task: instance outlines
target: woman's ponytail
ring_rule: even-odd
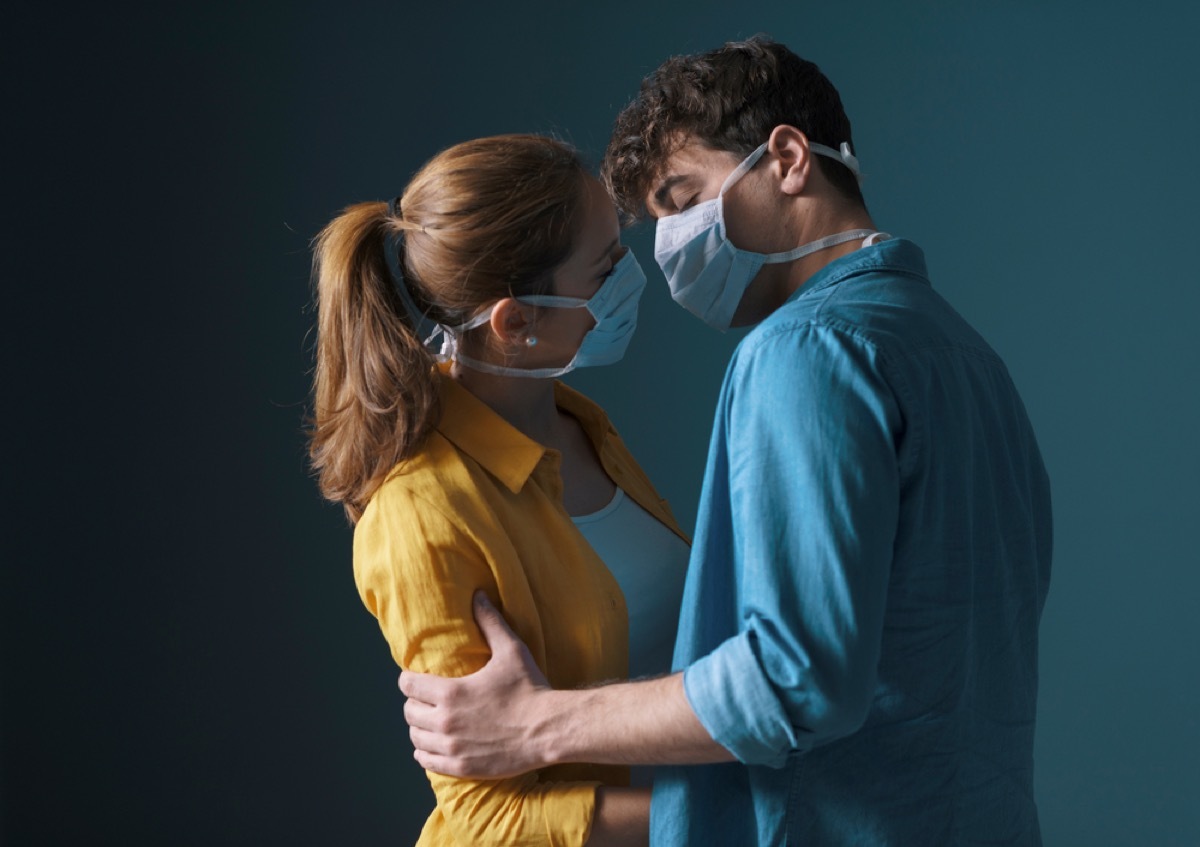
[[[324,497],[343,504],[352,523],[358,520],[370,497],[395,465],[414,452],[436,421],[438,397],[433,358],[420,339],[414,321],[395,286],[406,282],[393,280],[385,252],[391,236],[407,228],[390,215],[387,203],[375,202],[352,205],[324,228],[314,241],[314,272],[318,317],[313,419],[310,431],[310,455]]]

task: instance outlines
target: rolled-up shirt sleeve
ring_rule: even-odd
[[[781,328],[738,350],[723,387],[710,463],[715,459],[723,477],[716,484],[727,488],[729,538],[724,542],[738,577],[738,632],[685,669],[684,684],[689,703],[712,737],[744,763],[781,767],[790,752],[806,750],[855,731],[864,721],[875,690],[887,588],[899,509],[898,453],[904,428],[894,382],[877,350],[848,329],[811,324]]]

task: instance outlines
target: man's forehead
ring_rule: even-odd
[[[711,147],[697,140],[690,138],[672,145],[670,152],[663,160],[656,181],[661,182],[673,176],[682,176],[693,175],[712,168],[718,164],[724,152]]]

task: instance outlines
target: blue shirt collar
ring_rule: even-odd
[[[850,277],[864,273],[882,271],[909,276],[930,284],[924,254],[920,247],[907,239],[891,238],[870,246],[856,250],[827,264],[811,277],[785,301],[789,303],[841,282]]]

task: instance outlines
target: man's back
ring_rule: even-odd
[[[1037,629],[1049,579],[1051,538],[1048,482],[1025,411],[1001,360],[928,284],[920,250],[906,241],[887,241],[831,263],[742,342],[726,376],[713,437],[675,664],[684,669],[688,700],[712,736],[750,764],[663,769],[656,787],[651,827],[656,843],[885,844],[1040,843],[1032,787],[1032,751],[1037,685]]]

